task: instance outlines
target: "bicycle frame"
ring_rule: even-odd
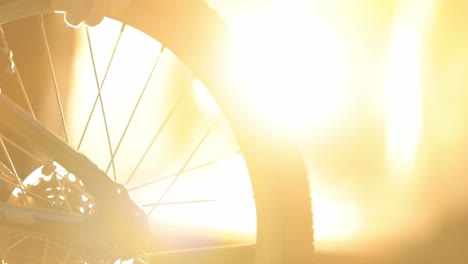
[[[0,204],[0,227],[7,227],[7,228],[24,230],[30,232],[44,233],[62,236],[78,237],[81,228],[85,222],[85,217],[81,215],[66,214],[44,210],[29,208],[6,204]]]
[[[72,236],[76,235],[79,226],[85,222],[84,216],[76,214],[65,214],[48,210],[43,210],[19,206],[12,204],[0,203],[0,226],[10,228],[19,229],[36,232],[44,232],[44,233],[68,235]],[[0,186],[4,188],[6,193],[12,193],[16,187],[16,176],[7,167],[7,166],[0,162]]]
[[[15,137],[15,142],[23,146],[30,146],[43,153],[50,153],[49,159],[56,161],[83,181],[85,188],[93,198],[95,202],[94,213],[85,217],[71,216],[27,208],[19,208],[3,205],[0,210],[0,224],[12,225],[26,229],[52,231],[69,229],[78,231],[84,228],[89,231],[80,233],[92,234],[95,236],[86,238],[95,243],[95,237],[104,238],[104,241],[96,241],[102,244],[114,244],[118,249],[120,255],[129,256],[141,253],[146,243],[148,231],[148,222],[145,214],[129,196],[124,186],[114,182],[92,162],[83,155],[75,152],[75,155],[70,156],[67,145],[63,143],[61,149],[53,152],[46,144],[42,144],[41,137],[48,137],[59,142],[58,138],[30,116],[4,95],[0,93],[0,135],[11,135]],[[15,176],[3,166],[1,180],[11,183]],[[87,166],[77,166],[76,160],[81,160],[80,164],[87,164]],[[70,223],[74,226],[70,229]],[[61,225],[65,228],[57,228]]]

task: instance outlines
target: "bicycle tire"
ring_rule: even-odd
[[[247,109],[239,108],[239,102],[249,101],[249,95],[236,88],[236,77],[229,68],[230,62],[227,56],[230,42],[229,28],[216,12],[206,2],[195,0],[164,1],[160,0],[136,0],[119,16],[115,18],[148,34],[165,45],[196,73],[197,77],[202,81],[216,100],[227,117],[236,137],[247,164],[251,178],[255,199],[257,214],[257,242],[255,248],[255,263],[308,263],[312,262],[313,242],[312,215],[309,185],[303,157],[296,145],[249,114]],[[44,0],[13,0],[0,6],[0,23],[31,15],[53,12],[51,2]],[[45,144],[49,153],[60,150],[55,158],[60,162],[60,156],[74,156],[83,158],[73,161],[81,167],[91,167],[95,165],[45,129],[42,133],[33,133],[24,137]],[[13,116],[9,109],[0,107],[0,116]],[[28,130],[18,128],[23,124],[15,123],[16,133],[23,133]]]

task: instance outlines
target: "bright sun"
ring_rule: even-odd
[[[275,129],[283,128],[292,135],[301,137],[313,131],[329,131],[339,117],[347,77],[345,52],[340,40],[338,32],[318,17],[311,16],[296,9],[287,11],[275,7],[258,10],[250,17],[245,17],[238,23],[232,23],[237,37],[235,58],[238,72],[256,105],[251,106],[260,118],[269,120]],[[199,228],[203,226],[238,234],[238,235],[255,233],[255,213],[252,202],[247,203],[242,199],[242,207],[235,203],[222,204],[226,209],[221,213],[220,204],[210,204],[203,207],[196,205],[167,206],[159,210],[158,221],[177,222],[185,225],[184,219],[192,219],[190,224]],[[341,205],[334,197],[323,196],[319,204],[315,203],[317,239],[340,240],[353,234],[360,223],[355,218],[354,204]],[[146,41],[128,27],[125,32],[132,35],[122,37],[110,75],[137,76],[146,73],[140,69],[124,67],[138,57],[141,68],[151,68],[152,59],[146,54],[152,54],[151,48],[139,46]],[[118,24],[106,19],[102,26],[91,30],[94,48],[98,51],[112,51],[119,29]],[[139,94],[125,88],[131,84],[136,87],[142,87],[146,76],[136,78],[127,78],[116,83],[111,83],[111,78],[106,81],[106,86],[113,87],[112,94],[114,99],[126,101]],[[195,99],[202,109],[208,111],[213,110],[212,98],[208,95],[201,83],[196,82],[193,88]],[[96,58],[99,74],[102,78],[111,54],[103,52],[95,52],[104,56]],[[339,218],[346,217],[355,222],[355,225],[339,226],[326,220],[331,216]],[[234,172],[244,167],[232,162],[223,164],[222,170]],[[79,85],[93,87],[93,75],[90,71],[87,78],[81,77],[77,80],[86,81]],[[95,160],[106,159],[106,152],[104,147],[101,151],[93,150]],[[134,49],[129,58],[119,51],[139,45],[138,49]],[[73,97],[86,99],[91,96],[82,90]],[[248,182],[231,182],[231,186],[248,186]],[[84,119],[83,113],[76,111],[75,120]],[[123,114],[118,112],[114,119],[124,121]],[[188,188],[181,194],[188,195],[196,191]],[[127,160],[136,155],[128,149]],[[74,105],[83,105],[77,98]],[[342,213],[344,207],[352,209]],[[139,124],[141,128],[149,124]],[[138,40],[134,43],[129,43],[133,39]],[[95,148],[92,143],[88,147]],[[141,135],[136,138],[144,139]],[[106,94],[107,88],[102,91]],[[222,220],[219,215],[225,216]]]
[[[315,129],[329,125],[333,120],[338,112],[342,93],[346,80],[344,51],[334,30],[330,26],[319,19],[297,10],[289,12],[282,9],[274,8],[258,10],[252,17],[243,17],[234,26],[237,42],[235,55],[236,68],[257,105],[253,106],[256,110],[261,112],[262,118],[268,119],[277,127],[285,127],[296,136],[305,133],[306,127]]]

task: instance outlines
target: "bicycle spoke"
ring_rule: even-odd
[[[48,239],[47,237],[45,238],[44,247],[43,260],[43,264],[46,264],[47,263],[46,259],[47,261],[47,255],[48,243]]]
[[[55,205],[48,199],[27,189],[22,182],[21,178],[19,177],[17,173],[14,172],[15,175],[18,181],[18,185],[17,186],[23,195],[28,196],[34,197],[41,200],[46,202],[51,205]],[[46,164],[45,163],[38,159],[32,154],[19,146],[7,138],[1,137],[0,135],[0,143],[5,152],[5,145],[3,139],[3,138],[7,140],[10,144],[11,143],[21,151],[25,152],[24,153],[37,161],[42,164]],[[23,206],[27,206],[27,204],[23,204],[26,202],[22,199],[20,200]],[[13,166],[13,164],[11,160],[8,155],[8,159],[10,160],[11,166]],[[58,206],[64,209],[68,209],[62,206]]]
[[[161,57],[166,46],[162,46],[158,54],[152,58],[157,57],[153,64],[145,83],[135,103],[131,102],[132,111],[129,118],[121,121],[127,121],[123,130],[119,130],[116,134],[109,126],[108,121],[111,121],[110,106],[106,96],[102,91],[115,56],[123,32],[126,24],[122,24],[122,28],[115,44],[114,49],[106,67],[104,74],[103,76],[98,66],[100,66],[97,54],[95,58],[94,52],[98,50],[95,44],[93,52],[92,37],[95,37],[94,32],[87,28],[85,28],[89,51],[92,64],[88,67],[93,67],[94,78],[96,83],[97,94],[89,116],[85,116],[87,119],[84,129],[78,136],[80,136],[77,149],[79,150],[82,146],[85,137],[88,131],[88,136],[92,133],[89,129],[91,121],[97,121],[93,119],[95,114],[99,115],[99,112],[95,113],[96,107],[100,107],[100,111],[102,112],[102,119],[99,117],[99,123],[103,123],[102,129],[105,129],[108,151],[110,155],[110,159],[108,163],[105,157],[104,160],[107,166],[105,170],[106,175],[112,169],[114,181],[116,181],[121,172],[116,170],[116,158],[117,154],[122,154],[121,145],[125,145],[131,133],[130,125],[134,123],[135,116],[137,112],[142,110],[140,104],[145,93],[149,93],[150,91],[146,92],[151,80],[157,72],[156,69],[159,71],[160,66],[158,66]],[[161,205],[167,205],[188,204],[218,202],[225,201],[228,199],[209,199],[186,201],[181,201],[167,202],[169,197],[178,186],[177,185],[184,179],[179,179],[181,175],[186,173],[212,165],[239,153],[239,150],[219,158],[217,155],[213,155],[197,162],[199,152],[203,152],[203,148],[199,151],[200,147],[209,143],[207,139],[208,136],[216,131],[212,132],[218,123],[222,116],[221,113],[215,120],[211,120],[207,123],[207,127],[203,126],[200,135],[196,135],[188,146],[188,148],[183,149],[184,151],[179,160],[175,168],[176,173],[155,179],[128,190],[131,191],[136,190],[154,184],[163,180],[168,179],[169,185],[163,189],[162,195],[158,197],[149,203],[141,205],[144,207],[148,207],[149,211],[148,216],[152,214]],[[49,17],[45,17],[44,15],[40,15],[41,28],[44,44],[48,54],[48,65],[53,82],[61,123],[64,132],[64,139],[68,144],[70,140],[74,140],[69,138],[70,134],[67,128],[67,121],[70,122],[70,120],[65,120],[65,114],[60,93],[64,91],[59,89],[65,87],[59,87],[60,75],[55,75],[60,73],[57,68],[58,64],[54,62],[51,52],[54,52],[54,46],[52,45],[52,51],[50,45],[54,43],[49,43],[50,39],[50,29],[46,27],[45,22],[49,22]],[[149,153],[153,146],[158,144],[163,138],[165,130],[164,129],[168,127],[169,120],[173,117],[185,95],[184,93],[178,97],[174,106],[170,105],[168,116],[162,115],[161,118],[165,118],[161,124],[159,121],[155,128],[156,131],[151,131],[149,136],[153,136],[149,144],[146,149],[141,148],[144,151],[141,157],[137,156],[136,159],[140,158],[135,167],[128,178],[123,177],[122,179],[128,184],[135,178],[135,175],[146,158],[148,161],[150,154]],[[67,263],[69,259],[74,259],[73,253],[78,249],[73,246],[58,239],[56,241],[55,237],[37,236],[32,235],[30,238],[45,242],[45,248],[37,248],[38,257],[40,262],[42,256],[42,262],[45,263],[54,259],[55,254],[54,250],[55,250],[54,242],[62,243],[61,248],[65,249],[64,250],[56,261],[58,262]],[[70,212],[74,211],[70,204],[70,203],[74,201],[72,195],[66,196],[66,189],[74,185],[77,185],[78,180],[73,182],[63,181],[59,180],[54,186],[61,188],[59,192],[54,192],[55,198],[64,198],[56,195],[58,193],[64,196],[66,203],[59,202],[60,206],[65,207]],[[31,161],[26,157],[25,161],[30,162],[37,161],[41,164],[47,164],[40,161],[49,160],[42,157],[47,155],[47,153],[40,153],[34,154],[35,150],[31,150],[29,146],[24,144],[20,139],[14,146],[27,155],[31,157]],[[150,255],[145,252],[137,260],[142,263],[150,263]],[[24,93],[30,112],[34,116],[33,110],[25,89],[23,87]],[[15,169],[13,169],[15,175],[18,180],[18,185],[23,185],[23,183],[17,174]],[[70,174],[65,170],[59,170],[61,174]],[[3,146],[4,144],[2,136],[0,134],[0,139]],[[68,176],[63,176],[57,173],[57,179],[60,175],[63,179]],[[16,71],[21,86],[23,86],[18,74]],[[7,158],[11,160],[10,154],[7,154]],[[142,179],[141,183],[147,181],[147,179]],[[10,167],[14,168],[12,160]],[[193,83],[193,79],[191,79],[189,85]],[[11,150],[13,154],[15,150],[13,147]],[[20,186],[19,189],[23,190],[24,187]],[[48,198],[43,200],[51,202]],[[38,188],[38,193],[43,189]],[[7,138],[4,142],[10,142]],[[47,172],[42,172],[45,174],[51,175]],[[30,193],[28,194],[33,196],[36,194]],[[158,198],[157,202],[151,203]],[[107,63],[107,56],[104,63]],[[120,261],[121,264],[127,261]],[[109,81],[107,81],[107,86],[109,86]],[[145,71],[146,75],[149,68]],[[16,163],[16,156],[12,156],[14,157]],[[10,148],[10,144],[6,145]],[[118,141],[113,140],[118,138]],[[18,144],[24,147],[21,147],[16,144]],[[178,200],[185,200],[183,198]],[[103,153],[106,154],[107,150]],[[177,183],[176,187],[173,186]],[[22,243],[20,241],[16,243]],[[1,32],[3,35],[3,30]],[[26,187],[31,188],[31,186]]]
[[[7,175],[12,175],[13,173],[9,170],[7,166],[0,162],[0,173]],[[10,180],[7,178],[1,178],[2,181],[13,186],[16,186],[17,184],[17,179],[16,181],[12,180]]]
[[[0,253],[4,254],[10,251],[21,243],[29,237],[29,235],[25,235],[18,240],[12,244],[7,248]]]
[[[151,148],[156,141],[163,130],[172,116],[175,112],[177,108],[185,94],[184,92],[177,100],[173,107],[167,116],[158,130],[153,137],[148,146],[141,157],[140,158],[137,164],[132,172],[128,178],[125,184],[128,185],[131,180],[135,175],[135,174],[141,165],[147,155],[151,149]]]
[[[71,206],[68,198],[68,194],[66,194],[65,190],[65,186],[60,182],[62,181],[57,181],[58,184],[60,189],[60,195],[62,195],[63,196],[69,213],[73,213],[73,210]],[[57,175],[59,174],[57,173],[56,173]]]
[[[17,172],[16,167],[13,162],[10,154],[5,144],[2,136],[0,136],[0,144],[4,153],[5,154],[11,169],[14,175],[19,182],[21,182],[20,179],[20,178]]]
[[[62,244],[57,242],[58,241],[49,240],[48,238],[33,236],[31,236],[31,238],[42,242],[48,241],[48,243],[52,246],[63,249],[70,249],[71,251],[71,253],[75,253],[76,254],[77,252],[73,250],[72,245],[71,247],[72,242],[71,244],[70,242],[70,246],[66,246]]]
[[[184,163],[180,169],[178,173],[172,180],[169,185],[165,190],[157,202],[151,209],[147,214],[149,216],[152,214],[155,209],[164,198],[170,190],[175,183],[176,181],[183,172],[188,164],[191,160],[197,151],[203,143],[214,128],[223,115],[221,113],[207,130],[194,149]]]
[[[110,167],[113,163],[116,155],[127,132],[133,119],[137,109],[140,104],[144,94],[154,73],[156,68],[159,63],[160,59],[162,56],[164,49],[165,51],[165,46],[162,46],[159,52],[154,64],[146,81],[141,93],[140,94],[134,107],[131,114],[126,126],[117,144],[115,149],[111,156],[111,161],[110,159],[109,163],[106,168],[105,173],[107,174]]]
[[[99,80],[93,51],[91,43],[91,38],[89,32],[89,30],[86,26],[86,32],[88,43],[88,47],[90,52],[92,63],[94,74],[98,95],[98,99],[100,104],[103,120],[109,151],[110,156],[112,156],[113,151],[110,136],[108,124],[104,107],[104,105],[101,92],[101,85],[99,84]],[[117,178],[114,161],[111,161],[114,179],[116,181]]]
[[[211,161],[186,169],[180,174],[184,174],[188,172],[203,168],[210,166],[229,158],[238,154],[240,154],[240,150],[237,150],[234,152]],[[173,173],[168,175],[167,175],[156,179],[151,181],[128,189],[129,192],[137,190],[152,185],[169,178],[175,177],[178,173]]]
[[[16,167],[13,162],[10,154],[5,144],[2,136],[0,136],[0,144],[4,153],[5,153],[7,159],[9,163],[11,169],[14,175],[18,182],[18,186],[20,186],[20,190],[23,195],[25,194],[25,189],[19,176],[17,172]],[[22,199],[20,199],[20,201],[23,206],[25,205],[24,202],[26,202]]]
[[[48,57],[48,63],[49,67],[52,77],[55,93],[56,99],[59,109],[59,116],[64,134],[65,140],[68,144],[69,143],[69,139],[67,127],[66,126],[64,112],[62,104],[61,97],[59,92],[57,80],[56,75],[53,64],[50,47],[44,23],[44,16],[45,15],[41,14],[40,19],[42,38],[43,38],[47,53]]]
[[[0,139],[1,138],[9,143],[17,149],[19,150],[28,156],[32,159],[41,164],[46,164],[49,159],[45,157],[41,158],[37,157],[37,155],[32,154],[32,153],[19,145],[19,144],[12,140],[7,137],[3,136],[0,135]]]
[[[184,201],[168,202],[164,202],[145,204],[140,205],[143,207],[152,207],[158,205],[174,205],[189,204],[204,203],[223,202],[227,202],[237,200],[235,201],[244,200],[251,200],[255,198],[253,197],[249,197],[251,198],[243,198],[229,199],[225,198],[221,199],[206,199],[198,200]]]
[[[26,107],[27,107],[29,112],[33,118],[35,120],[36,120],[36,116],[32,107],[32,105],[29,99],[29,97],[24,86],[20,73],[16,66],[15,66],[13,70],[13,72],[19,85],[24,99],[26,103]],[[0,26],[1,41],[6,48],[11,51],[8,46],[2,26]],[[13,58],[10,59],[13,60]]]
[[[46,159],[42,159],[42,160],[35,155],[28,151],[23,148],[17,144],[13,141],[6,137],[4,137],[0,136],[0,142],[3,142],[2,139],[4,139],[11,144],[16,148],[21,151],[32,159],[39,163],[40,164],[46,164],[47,162],[43,161]],[[22,184],[22,182],[19,177],[20,176],[15,176],[20,180],[18,180],[20,183],[20,187],[22,187],[24,191],[26,191],[30,194],[36,195],[37,198],[41,198],[46,200],[46,198],[45,198],[33,193],[34,192],[28,191],[26,190]],[[67,177],[55,171],[56,175],[61,176],[59,177],[63,178]],[[73,184],[74,187],[79,188],[79,190],[85,193],[80,186],[78,186],[75,184]],[[67,174],[68,176],[68,171]]]
[[[63,264],[69,263],[68,262],[68,261],[71,255],[72,251],[72,246],[73,246],[71,242],[70,243],[68,247],[67,251],[63,260],[63,261],[60,262]]]
[[[137,260],[141,262],[143,264],[150,264],[152,263],[149,258],[147,253],[145,251],[143,254],[143,257],[138,257]]]
[[[47,158],[42,159],[38,158],[38,157],[20,146],[15,142],[6,137],[2,137],[0,134],[0,143],[2,143],[4,139],[11,144],[16,148],[40,164],[47,164],[47,162],[51,162]],[[15,176],[18,180],[20,189],[22,193],[31,196],[33,196],[44,201],[45,201],[51,205],[53,205],[53,203],[45,197],[44,197],[26,189],[19,177],[20,176]],[[82,186],[74,182],[69,181],[68,184],[71,184],[75,188],[88,197],[92,196],[85,190],[84,190]],[[64,179],[70,175],[70,174],[67,170],[66,174],[61,174],[57,171],[55,171],[55,174],[63,179]],[[68,200],[66,200],[68,206],[66,207],[60,205],[59,207],[65,210],[70,211],[72,207],[68,204]],[[61,191],[65,197],[63,185]]]
[[[102,90],[104,86],[105,82],[116,53],[118,47],[123,33],[126,26],[126,24],[122,24],[120,32],[118,36],[112,52],[111,57],[108,64],[107,65],[106,70],[104,74],[103,79],[100,85],[99,86],[99,90]],[[79,150],[80,149],[83,142],[85,136],[89,127],[90,122],[94,113],[96,107],[99,100],[98,96],[96,96],[92,107],[90,112],[86,123],[77,146],[77,150]]]

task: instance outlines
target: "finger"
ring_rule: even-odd
[[[105,15],[109,13],[109,0],[94,0],[89,12],[84,22],[88,25],[91,26],[95,26],[99,24],[104,19]]]
[[[69,0],[68,3],[65,18],[65,20],[70,26],[77,27],[84,21],[90,11],[90,10],[93,0]]]

